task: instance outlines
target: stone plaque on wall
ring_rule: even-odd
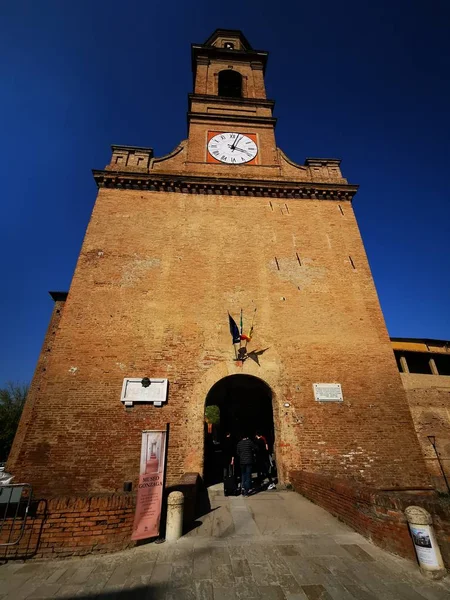
[[[342,402],[343,398],[341,384],[337,383],[314,383],[313,388],[316,401],[327,402]]]
[[[137,402],[152,403],[156,406],[160,406],[167,401],[167,394],[168,380],[166,379],[150,378],[152,379],[144,378],[125,378],[123,382],[121,401],[127,406],[133,406],[133,403]],[[145,385],[143,385],[143,381],[145,381]]]

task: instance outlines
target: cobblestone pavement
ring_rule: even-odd
[[[148,544],[116,554],[91,556],[57,561],[10,562],[0,567],[0,598],[9,600],[63,598],[98,598],[102,600],[248,600],[260,598],[267,600],[448,600],[450,596],[450,582],[429,582],[419,574],[417,565],[382,551],[324,511],[293,492],[267,491],[248,498],[225,498],[220,491],[211,491],[212,511],[200,519],[197,527],[176,543]]]

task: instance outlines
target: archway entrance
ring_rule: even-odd
[[[258,430],[266,438],[269,446],[269,452],[273,451],[275,439],[271,389],[265,382],[254,376],[237,374],[228,376],[220,380],[212,387],[207,395],[205,403],[205,414],[211,415],[214,422],[209,424],[205,422],[204,467],[204,478],[207,485],[223,481],[223,441],[227,432],[231,433],[232,438],[237,442],[241,434],[245,433],[253,437]],[[217,409],[212,409],[208,407],[217,407]],[[217,414],[220,418],[217,423]]]

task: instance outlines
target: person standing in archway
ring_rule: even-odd
[[[267,489],[275,489],[275,484],[274,484],[270,473],[270,469],[269,448],[265,437],[258,431],[255,436],[255,444],[257,448],[256,461],[258,477],[258,482],[261,487],[264,483],[266,478],[268,478],[269,482]]]
[[[224,480],[230,476],[231,468],[234,462],[234,458],[236,449],[236,444],[230,432],[227,432],[222,442],[223,473]]]
[[[242,477],[242,496],[248,496],[252,485],[252,470],[255,456],[257,451],[257,447],[251,439],[247,435],[243,435],[241,440],[237,443],[236,453],[239,459]]]

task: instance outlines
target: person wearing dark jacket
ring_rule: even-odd
[[[248,436],[244,435],[237,445],[236,452],[241,467],[242,479],[242,494],[247,497],[251,488],[252,478],[252,469],[255,455],[257,451],[257,447],[254,443]]]

